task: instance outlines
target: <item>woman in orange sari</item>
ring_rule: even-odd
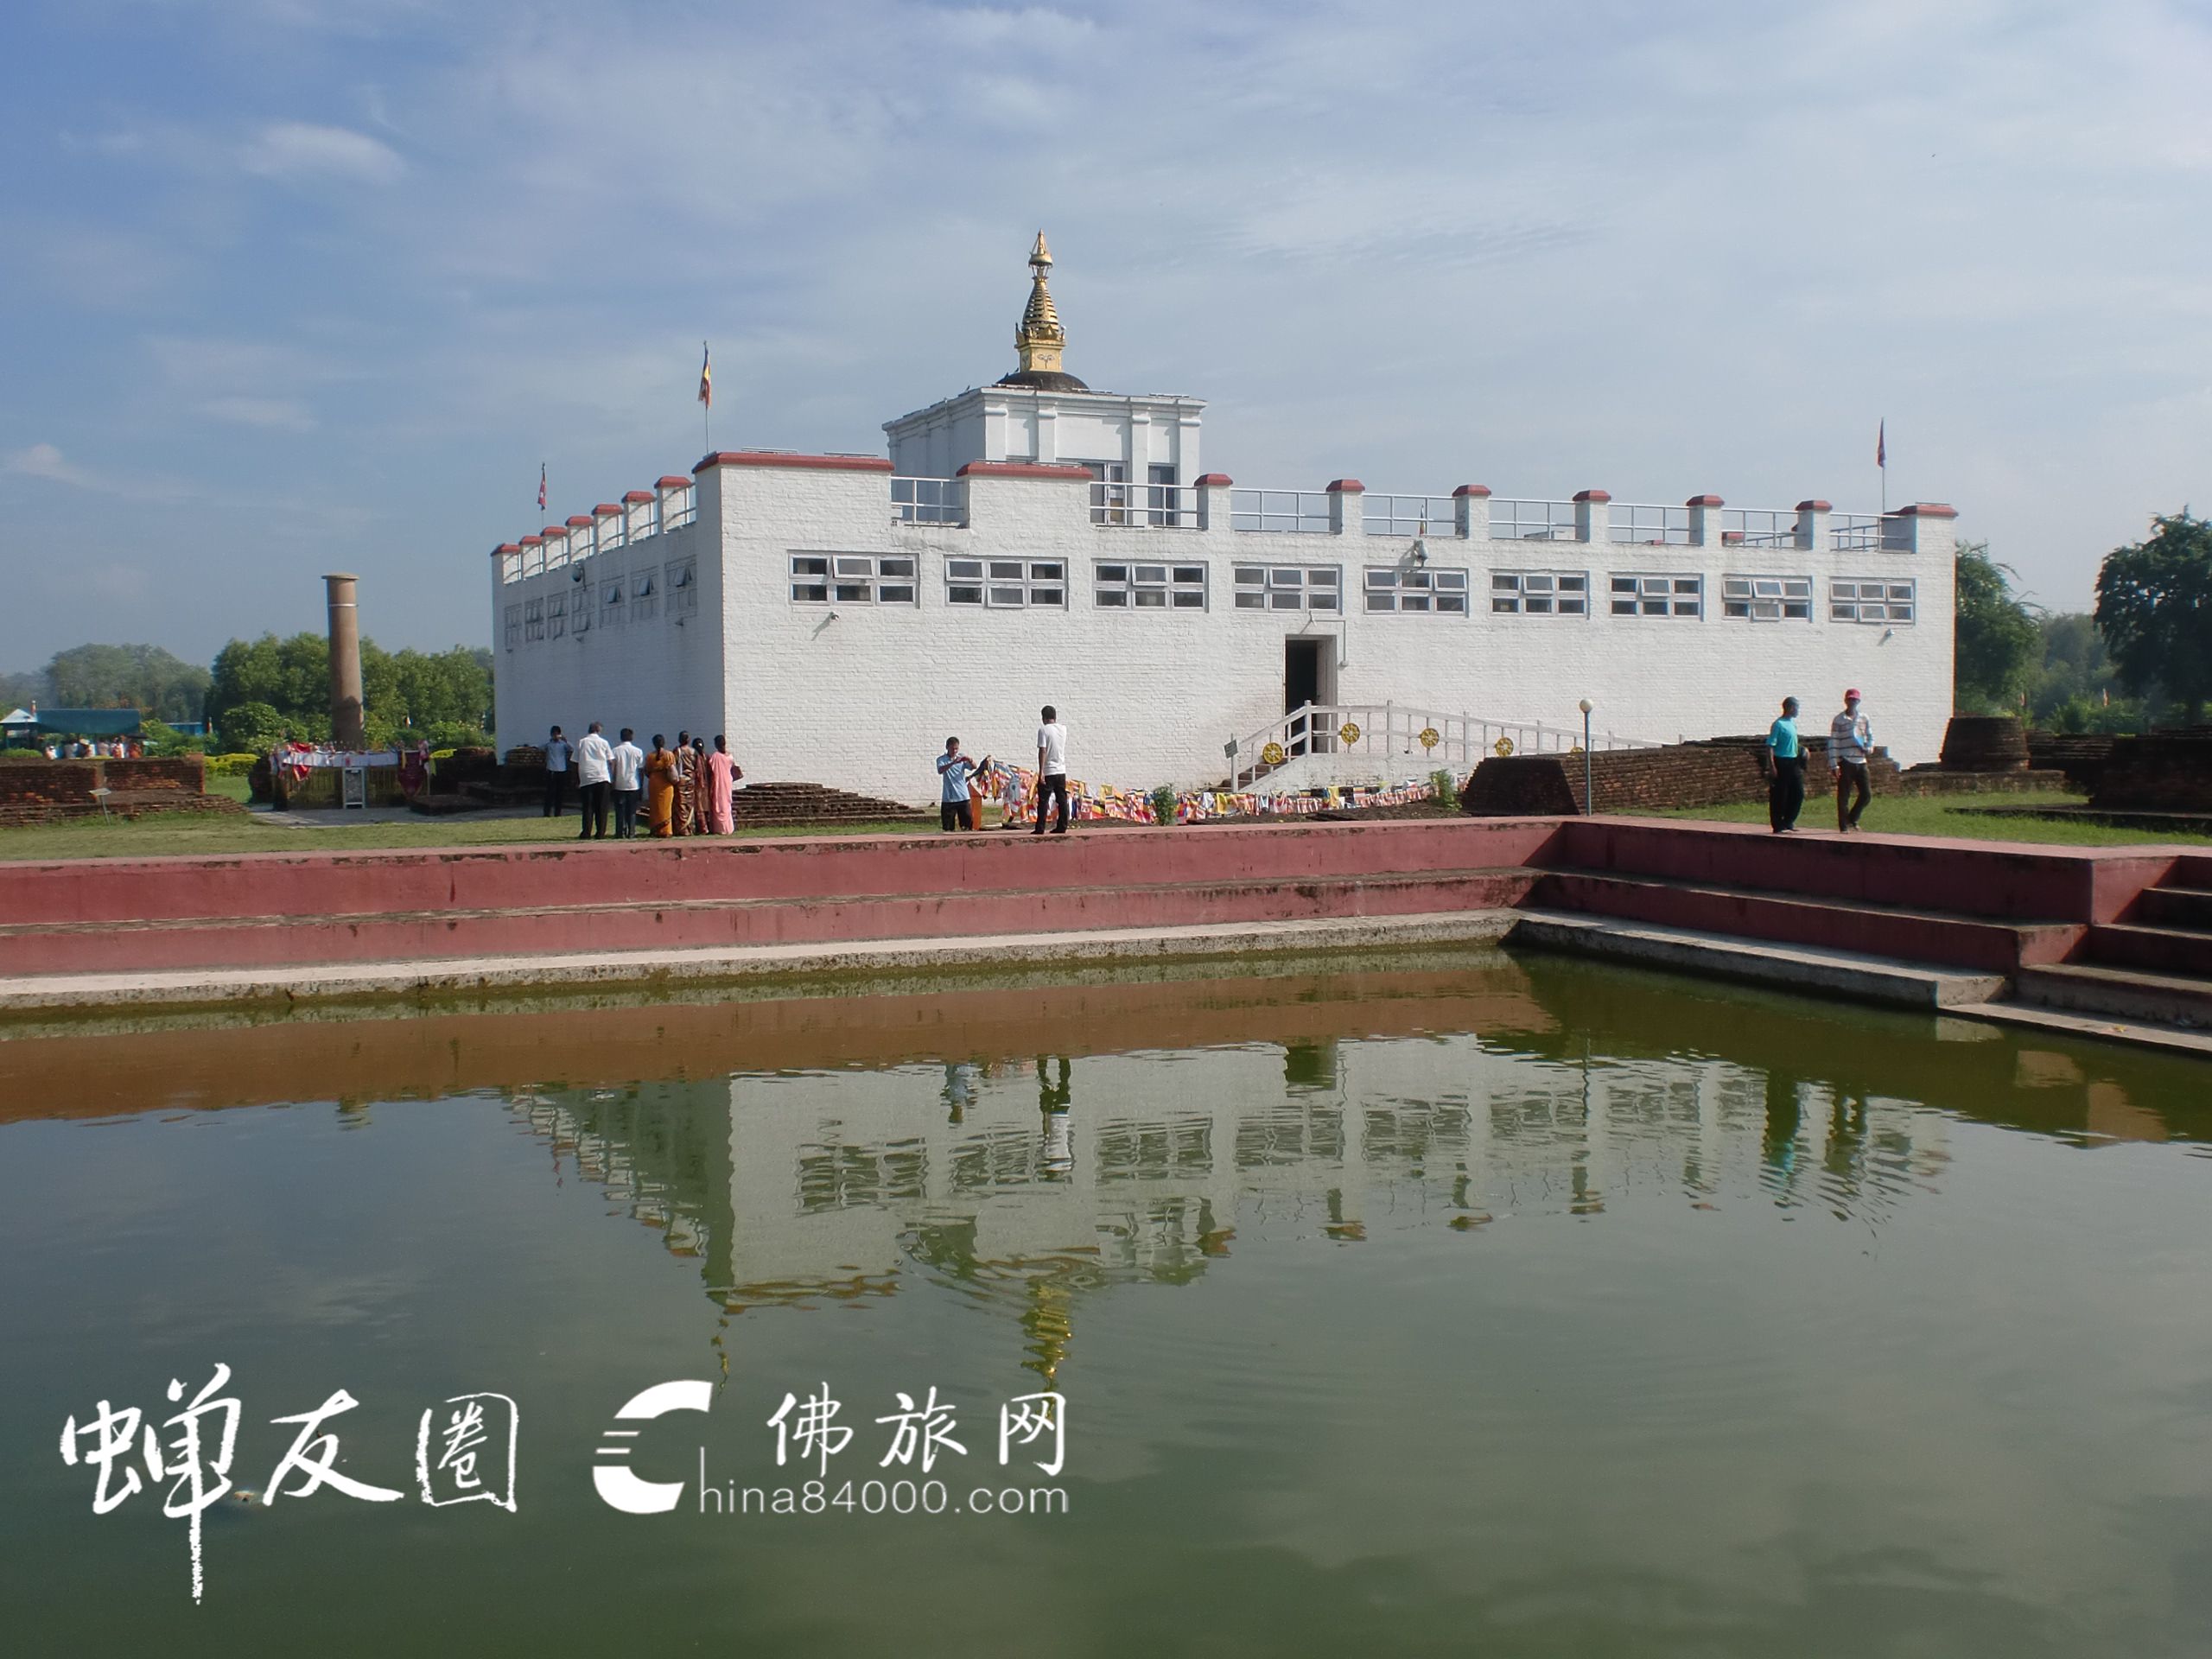
[[[648,820],[652,836],[663,839],[672,835],[672,817],[676,798],[676,758],[666,747],[664,736],[657,733],[653,738],[653,748],[645,763]]]

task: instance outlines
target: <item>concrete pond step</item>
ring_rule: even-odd
[[[2111,1017],[2150,1024],[2212,1030],[2212,978],[2161,974],[2139,969],[2073,962],[2024,968],[2013,979],[2012,1002]]]
[[[2074,960],[2118,967],[2144,969],[2158,973],[2212,979],[2212,931],[2128,924],[2102,925],[2090,929]]]
[[[123,928],[100,924],[0,926],[0,976],[474,957],[527,957],[543,954],[697,948],[1183,925],[1506,909],[1525,896],[1534,873],[1514,868],[1277,880],[1109,884],[833,897],[711,899],[403,911],[380,916],[327,915],[175,919]]]
[[[1979,916],[1872,905],[1859,901],[1657,878],[1554,869],[1543,873],[1531,890],[1533,906],[1733,937],[1911,960],[1980,971],[2009,974],[2025,962],[2057,962],[2075,948],[2086,930],[2079,924],[2056,922],[2008,923]]]
[[[2212,934],[2212,891],[2165,884],[2144,890],[2126,916],[2129,922],[2153,927],[2172,928]]]
[[[1579,913],[1524,908],[1506,938],[1510,944],[1561,951],[1856,1001],[1928,1009],[1989,1001],[2002,993],[2005,982],[2002,974],[1960,972],[1916,962],[1860,952],[1805,946],[1783,946],[1715,933]]]

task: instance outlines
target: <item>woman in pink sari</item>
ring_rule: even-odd
[[[734,781],[744,775],[728,752],[726,736],[717,734],[714,740],[714,753],[707,757],[709,823],[713,834],[729,835],[734,831],[733,791]]]

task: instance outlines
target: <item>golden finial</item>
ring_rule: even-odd
[[[1065,336],[1046,283],[1052,261],[1043,232],[1039,231],[1029,260],[1033,283],[1016,337],[1020,374],[1060,373]]]

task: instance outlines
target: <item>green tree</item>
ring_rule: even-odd
[[[53,704],[54,701],[50,680],[43,670],[27,672],[0,673],[0,714],[19,708],[26,708],[34,702]]]
[[[434,654],[408,649],[388,653],[369,639],[361,642],[364,715],[366,738],[375,747],[386,747],[436,724],[474,730],[486,725],[491,706],[490,653],[458,646]],[[329,700],[327,640],[323,635],[304,632],[281,640],[271,633],[252,641],[232,640],[217,656],[207,700],[212,719],[223,728],[225,713],[246,702],[260,703],[275,709],[300,734],[327,735]]]
[[[2117,664],[2120,681],[2133,691],[2178,702],[2185,720],[2194,720],[2212,692],[2212,521],[2194,517],[2185,509],[2178,515],[2154,517],[2152,534],[2142,543],[2115,549],[2105,558],[2097,580],[2096,625]]]
[[[1955,702],[1960,709],[1982,712],[2014,711],[2038,654],[2042,637],[2034,613],[2011,592],[2018,573],[1990,558],[1986,542],[1961,543],[1955,556],[1956,583]]]
[[[132,707],[154,718],[173,721],[200,720],[210,678],[208,670],[186,662],[157,645],[88,644],[55,653],[46,671],[54,704],[67,707]]]

